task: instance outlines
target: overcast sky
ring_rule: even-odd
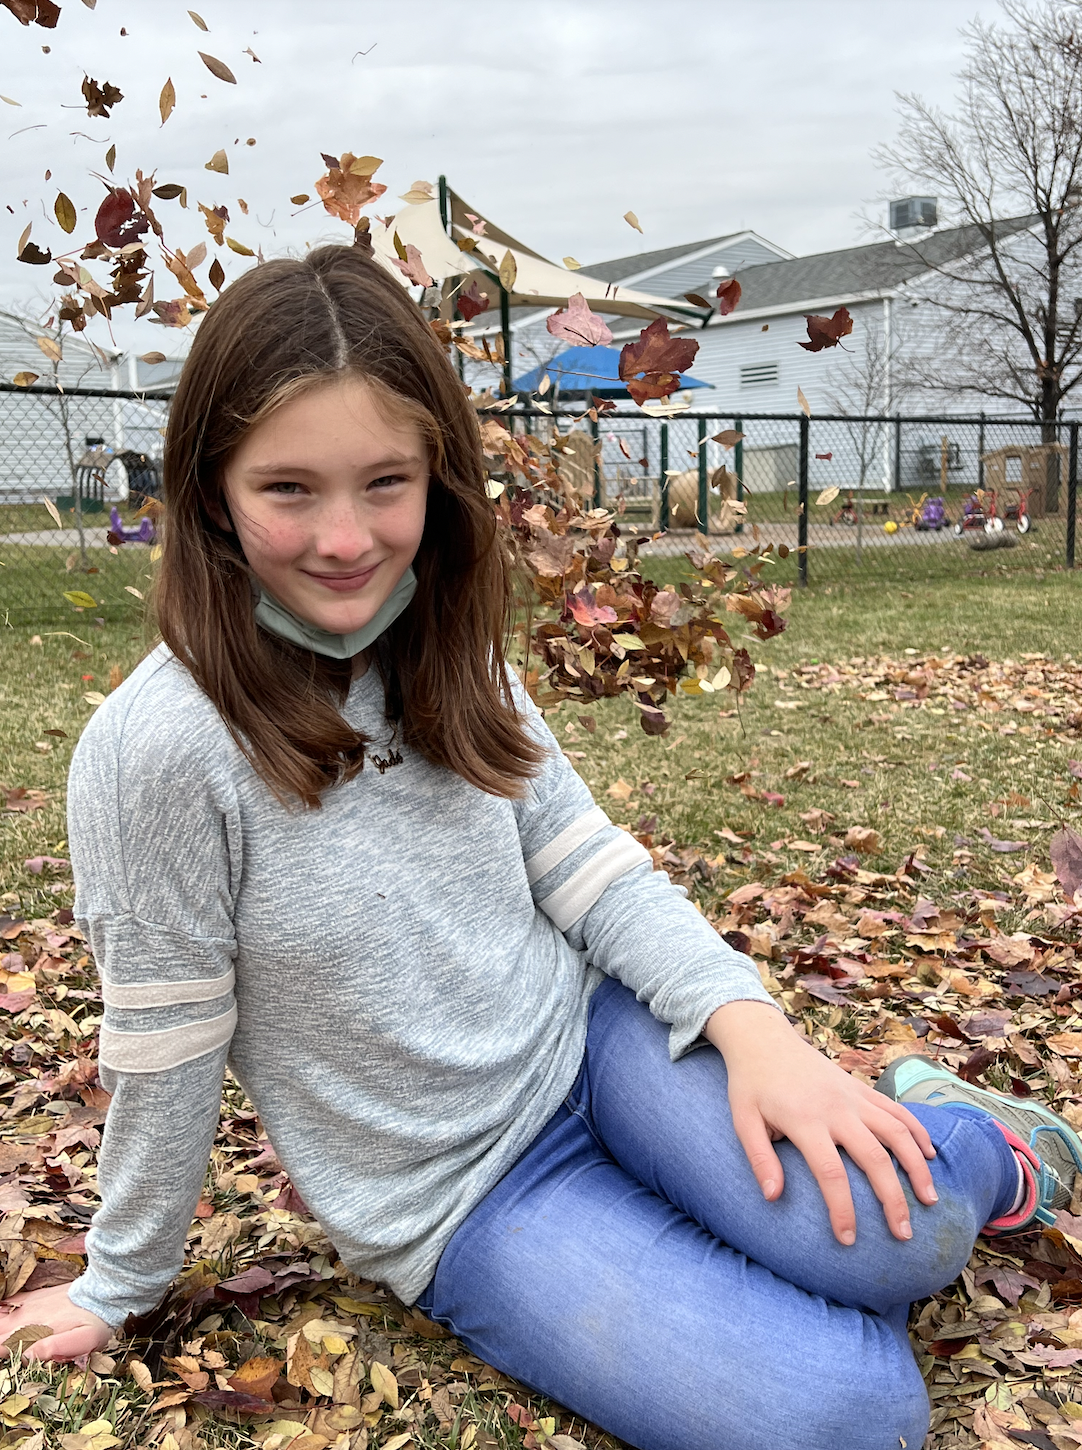
[[[411,182],[446,173],[455,190],[508,231],[551,258],[573,255],[583,263],[751,228],[796,254],[827,250],[868,240],[859,214],[883,215],[886,180],[868,153],[896,130],[896,90],[950,106],[964,49],[959,29],[975,16],[998,17],[995,0],[505,0],[492,7],[441,0],[194,0],[208,34],[173,0],[63,0],[58,28],[22,27],[0,8],[0,93],[21,106],[0,105],[4,158],[0,255],[0,308],[43,302],[51,293],[52,267],[31,268],[14,260],[19,234],[33,220],[33,240],[58,252],[71,245],[51,215],[58,187],[80,209],[74,240],[90,240],[108,144],[116,143],[116,178],[133,179],[136,166],[189,188],[189,212],[161,203],[167,241],[186,248],[207,237],[194,202],[229,206],[231,236],[270,255],[350,233],[317,207],[294,217],[289,195],[313,190],[324,152],[378,155],[388,192],[373,210],[389,214]],[[176,353],[177,333],[146,323],[113,325],[117,345]],[[125,95],[109,119],[88,119],[79,90],[84,73],[118,86]],[[176,111],[162,128],[157,99],[167,76],[176,88]],[[236,75],[236,86],[214,78],[196,52],[220,57]],[[204,163],[223,146],[231,163],[228,177],[204,170]],[[247,263],[211,247],[231,276]],[[631,208],[646,233],[641,238],[621,217]],[[108,330],[95,322],[95,337],[108,346]]]

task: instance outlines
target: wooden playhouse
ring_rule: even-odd
[[[1065,491],[1064,465],[1062,460],[1067,451],[1066,445],[1059,443],[1045,443],[1033,445],[1009,445],[981,455],[984,471],[984,489],[997,492],[1005,501],[1014,489],[1029,493],[1028,511],[1031,517],[1038,518],[1061,512],[1061,496]]]

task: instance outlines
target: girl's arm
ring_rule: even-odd
[[[101,1204],[87,1233],[87,1270],[68,1289],[69,1303],[112,1329],[155,1306],[182,1265],[185,1240],[200,1193],[219,1116],[223,1072],[235,1023],[232,894],[240,867],[240,828],[220,723],[189,703],[191,696],[176,685],[176,664],[152,669],[153,657],[94,715],[73,756],[68,789],[68,832],[76,883],[76,918],[87,937],[101,977],[104,1013],[99,1042],[99,1077],[112,1098],[103,1134],[98,1176]],[[49,1340],[33,1347],[48,1358]],[[28,1304],[16,1310],[24,1322]]]

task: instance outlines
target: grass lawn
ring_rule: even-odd
[[[921,893],[937,901],[975,887],[994,892],[1029,865],[1048,871],[1048,839],[1055,822],[1079,816],[1072,762],[1082,757],[1082,731],[1064,715],[1063,701],[1078,682],[1063,661],[1080,657],[1076,622],[1082,613],[1082,577],[1045,567],[990,568],[921,585],[854,571],[794,596],[788,630],[777,641],[746,641],[760,674],[737,714],[731,695],[672,698],[669,734],[647,738],[630,703],[612,700],[588,712],[566,703],[546,715],[562,746],[613,820],[709,859],[711,871],[689,886],[704,910],[719,916],[733,887],[806,873],[817,880],[855,827],[872,846],[859,862],[870,873],[891,873],[915,855]],[[305,1253],[344,1321],[360,1326],[358,1344],[394,1368],[403,1396],[423,1401],[433,1413],[405,1419],[366,1396],[357,1409],[278,1411],[278,1417],[235,1422],[199,1405],[158,1405],[154,1388],[138,1388],[104,1356],[81,1381],[65,1370],[0,1374],[0,1393],[35,1393],[47,1450],[100,1450],[92,1429],[78,1442],[59,1438],[108,1420],[121,1450],[154,1443],[166,1450],[195,1450],[196,1444],[268,1450],[312,1450],[517,1448],[533,1414],[543,1418],[533,1444],[555,1429],[594,1447],[613,1443],[485,1367],[371,1286],[338,1287],[315,1228],[275,1209],[262,1184],[231,1172],[231,1153],[256,1150],[253,1129],[233,1092],[207,1190],[213,1226],[241,1214],[263,1253]],[[94,706],[84,698],[128,674],[149,646],[134,598],[122,588],[135,556],[121,553],[96,579],[69,575],[65,587],[92,588],[103,609],[54,615],[60,578],[41,584],[42,619],[0,628],[0,784],[42,794],[40,808],[0,811],[0,912],[25,918],[41,933],[73,897],[64,871],[34,873],[23,863],[37,856],[65,857],[64,782],[71,751]],[[232,1366],[238,1343],[257,1335],[260,1354],[281,1357],[306,1312],[307,1289],[261,1300],[262,1320],[242,1332],[219,1305],[172,1341],[169,1354],[221,1355]],[[930,1353],[922,1360],[937,1406],[936,1448],[971,1446],[961,1371]],[[850,1008],[823,1008],[800,992],[783,998],[816,1041],[837,1046],[866,1040]],[[204,1262],[220,1277],[230,1274],[239,1245],[226,1238],[193,1250],[186,1286],[195,1293]],[[958,1288],[924,1307],[925,1343],[970,1313]],[[25,1107],[7,1132],[30,1141],[50,1128],[47,1110]],[[682,577],[680,560],[650,560],[645,570],[661,581]],[[38,1030],[66,1042],[63,1010]],[[73,1148],[73,1174],[93,1161]],[[901,1001],[897,1030],[902,1028],[915,1006]],[[174,1372],[204,1373],[194,1359]],[[73,1015],[101,1008],[66,1003]],[[972,1301],[991,1313],[988,1293]],[[1067,1006],[1061,1025],[1075,1028]]]

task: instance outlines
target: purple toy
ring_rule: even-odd
[[[920,531],[938,531],[949,526],[950,521],[946,513],[944,500],[940,495],[927,500],[923,505],[920,516],[915,525],[916,529]]]
[[[110,519],[109,542],[115,545],[133,542],[148,544],[154,542],[156,536],[154,525],[148,516],[143,516],[138,529],[124,529],[118,510],[114,505],[110,511]]]

